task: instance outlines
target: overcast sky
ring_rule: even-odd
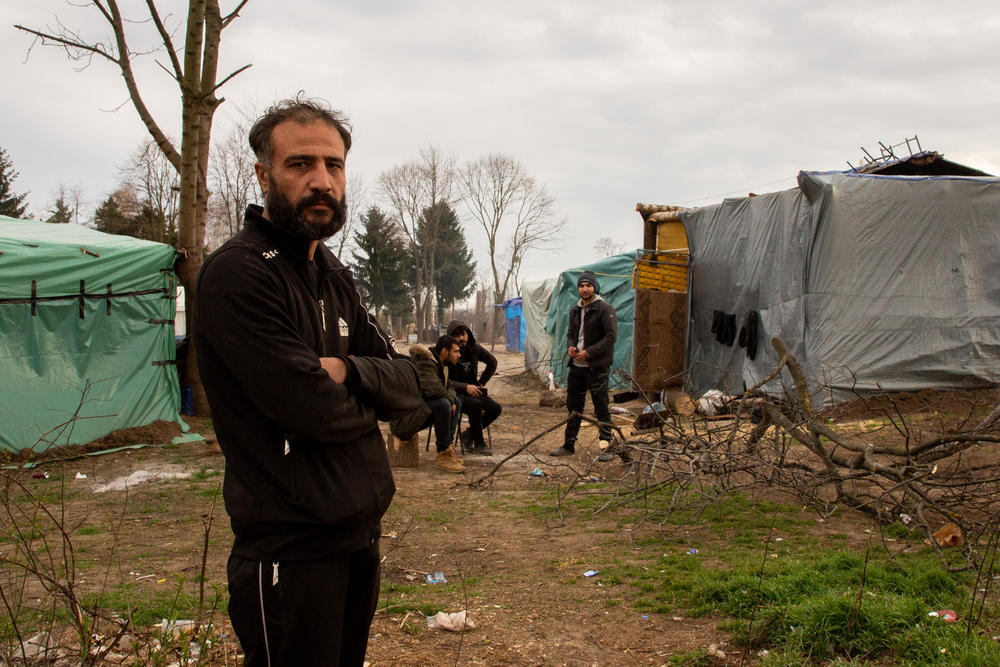
[[[248,62],[254,65],[221,89],[227,100],[216,115],[215,137],[223,137],[242,108],[260,107],[303,90],[347,112],[356,128],[348,171],[361,174],[373,199],[378,175],[432,145],[464,162],[496,151],[516,158],[554,196],[558,216],[567,220],[566,234],[554,249],[529,255],[522,277],[539,279],[596,259],[595,239],[610,236],[630,250],[642,245],[641,219],[634,209],[637,202],[698,206],[737,196],[792,187],[798,170],[839,170],[859,161],[861,145],[871,150],[918,134],[923,148],[942,152],[950,159],[1000,175],[1000,12],[989,2],[671,2],[647,0],[452,1],[380,0],[252,0],[223,35],[220,77]],[[108,38],[96,12],[57,0],[0,0],[5,27],[0,49],[6,96],[0,108],[0,142],[20,173],[14,190],[29,191],[29,211],[44,215],[60,184],[80,187],[93,205],[116,188],[119,167],[146,136],[114,67],[102,61],[79,73],[57,48],[36,46],[27,57],[32,38],[12,28],[15,23],[42,28],[60,21],[98,39]],[[139,70],[141,89],[163,128],[179,136],[179,105],[176,85],[153,61],[164,54],[149,56]],[[481,253],[482,233],[459,206],[472,246]],[[150,49],[149,26],[136,25],[135,50]],[[158,2],[174,11],[169,24],[176,28],[184,15],[183,2]],[[141,19],[144,2],[119,0],[124,10]],[[237,3],[221,0],[224,13]]]

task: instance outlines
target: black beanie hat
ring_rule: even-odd
[[[577,284],[578,288],[582,282],[589,282],[594,288],[595,294],[600,294],[600,287],[596,276],[594,272],[587,270],[582,272],[578,279]]]

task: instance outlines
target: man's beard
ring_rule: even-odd
[[[346,220],[346,195],[337,200],[330,193],[316,192],[309,196],[301,199],[294,205],[280,190],[274,181],[270,179],[268,191],[265,197],[265,207],[272,222],[304,240],[323,240],[332,236],[342,228]],[[321,222],[311,222],[303,214],[306,209],[317,205],[325,205],[333,211],[328,221]]]

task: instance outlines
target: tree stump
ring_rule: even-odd
[[[390,432],[387,438],[387,451],[390,464],[393,467],[419,467],[419,433],[407,441],[403,441],[399,439]]]

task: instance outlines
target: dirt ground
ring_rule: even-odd
[[[584,520],[561,520],[556,512],[534,513],[518,509],[553,502],[551,492],[582,473],[611,481],[627,470],[621,462],[596,463],[596,429],[584,427],[576,456],[569,461],[544,456],[562,442],[560,427],[502,466],[487,488],[469,486],[528,439],[565,419],[565,408],[538,407],[541,384],[523,373],[523,355],[498,352],[500,368],[489,389],[505,409],[492,430],[493,457],[466,456],[466,473],[454,476],[437,470],[421,441],[419,468],[395,469],[397,494],[383,525],[383,585],[402,590],[421,586],[425,574],[443,571],[451,584],[440,593],[420,591],[447,613],[467,609],[476,629],[459,634],[428,628],[423,612],[400,611],[400,592],[389,592],[380,603],[370,635],[368,659],[372,665],[662,665],[678,654],[706,649],[713,644],[727,655],[716,664],[754,664],[731,648],[728,633],[719,629],[721,618],[639,613],[629,601],[630,587],[604,585],[601,574],[588,578],[583,572],[650,563],[649,547],[635,546],[645,529],[663,538],[662,550],[678,550],[684,537],[617,521],[610,513]],[[92,582],[129,582],[144,591],[168,594],[178,587],[196,596],[207,526],[211,516],[205,577],[210,590],[225,583],[225,565],[232,538],[220,498],[224,461],[207,424],[193,420],[193,428],[207,440],[40,463],[34,468],[16,473],[18,482],[37,497],[66,497],[66,522],[73,530],[80,577]],[[996,390],[947,398],[933,394],[911,399],[913,409],[931,410],[936,415],[963,412],[970,403],[996,404]],[[173,425],[159,424],[100,443],[105,448],[141,442],[165,442],[178,433]],[[222,625],[225,640],[212,649],[213,664],[238,665],[238,646],[229,627]],[[817,522],[816,531],[861,535],[870,525],[863,516],[846,515],[834,526]],[[843,407],[833,419],[862,418],[872,406]],[[613,544],[619,562],[609,562],[606,553]]]

